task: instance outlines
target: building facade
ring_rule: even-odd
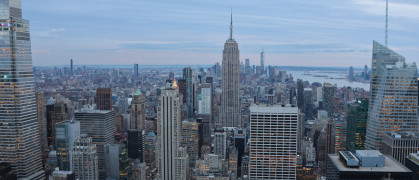
[[[233,29],[232,18],[231,20],[230,31],[230,35],[229,39],[225,43],[223,52],[222,69],[222,91],[221,114],[220,125],[223,127],[242,127],[241,114],[239,100],[240,67],[239,54],[238,44],[233,38]]]
[[[249,156],[250,160],[248,169],[249,173],[249,179],[296,179],[297,151],[298,111],[298,107],[283,107],[279,105],[270,106],[266,105],[254,105],[250,107],[250,145]]]
[[[0,58],[1,65],[0,72],[0,125],[0,153],[0,162],[7,162],[11,164],[12,168],[16,173],[19,178],[37,179],[39,175],[43,175],[42,164],[42,157],[40,143],[40,137],[38,124],[34,83],[29,24],[28,20],[23,19],[22,12],[21,0],[0,0],[0,21],[2,30],[0,35],[2,51]]]
[[[364,150],[365,148],[365,140],[367,123],[368,113],[368,99],[357,99],[353,104],[349,104],[348,106],[347,121],[347,136],[346,141],[347,141],[346,145],[348,151],[355,152],[355,150]]]
[[[382,150],[382,138],[384,133],[388,131],[407,131],[414,132],[418,131],[418,103],[418,89],[417,68],[415,63],[407,64],[404,57],[384,46],[374,41],[373,45],[372,68],[371,83],[369,102],[366,141],[366,149],[371,149]]]
[[[82,180],[99,180],[98,162],[98,158],[96,149],[96,145],[93,142],[92,138],[83,135],[75,140],[74,145],[70,153],[70,163],[71,171],[74,172],[76,178]]]
[[[112,92],[111,88],[97,88],[96,95],[96,100],[97,108],[100,110],[112,110]]]
[[[98,165],[100,179],[105,178],[106,174],[106,168],[105,170],[106,165],[105,156],[105,145],[114,143],[115,128],[114,117],[114,111],[104,111],[88,109],[86,108],[75,112],[74,119],[80,122],[80,130],[81,134],[85,134],[92,138],[92,142],[96,145],[97,154],[98,158]]]
[[[55,139],[57,160],[57,167],[61,170],[65,171],[69,171],[70,169],[70,153],[69,153],[74,144],[76,137],[77,139],[80,135],[80,122],[76,121],[65,121],[67,122],[63,122],[56,124],[56,135]]]

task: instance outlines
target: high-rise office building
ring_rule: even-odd
[[[227,133],[222,130],[216,130],[218,131],[214,133],[214,141],[213,139],[214,147],[214,154],[219,156],[222,159],[226,159],[227,157]]]
[[[0,35],[2,51],[0,58],[1,65],[0,74],[0,92],[1,96],[0,101],[0,161],[10,163],[14,172],[16,172],[18,178],[26,178],[30,179],[37,178],[43,173],[42,168],[42,157],[41,153],[39,129],[38,125],[34,83],[29,25],[29,21],[22,18],[21,0],[0,0],[0,20],[2,32]]]
[[[68,112],[67,104],[62,100],[56,100],[52,98],[51,98],[47,100],[46,110],[47,136],[48,146],[53,146],[51,147],[55,148],[56,126],[57,123],[63,122],[68,120],[67,114]]]
[[[144,95],[143,95],[139,89],[134,93],[134,94],[132,98],[131,105],[131,124],[130,129],[140,130],[144,130],[145,128],[145,124],[146,108],[146,104]]]
[[[383,136],[383,142],[382,153],[388,155],[392,157],[398,161],[403,164],[405,164],[406,157],[411,153],[417,153],[419,150],[419,134],[416,132],[386,132]]]
[[[112,179],[120,179],[120,160],[124,160],[122,156],[123,148],[124,148],[122,144],[108,144],[106,145],[105,146],[105,150],[106,168],[106,177]]]
[[[46,101],[43,92],[36,92],[36,102],[37,108],[38,126],[39,130],[41,147],[42,153],[43,154],[45,153],[48,147],[48,143],[47,139],[46,128],[47,125],[45,116],[46,114]]]
[[[283,107],[279,105],[254,105],[250,107],[250,149],[249,154],[250,158],[249,167],[249,179],[296,179],[297,151],[298,111],[298,107]]]
[[[330,118],[332,118],[335,111],[334,112],[335,107],[334,106],[335,92],[335,88],[332,84],[328,83],[324,83],[323,86],[323,108],[326,112],[327,111],[329,119]]]
[[[417,68],[415,63],[407,64],[404,57],[391,50],[387,47],[380,44],[374,41],[373,45],[372,68],[369,103],[366,140],[366,149],[372,149],[381,150],[383,133],[390,131],[403,131],[418,132],[418,109],[416,108],[418,105],[418,89]]]
[[[178,152],[181,142],[181,128],[182,128],[180,111],[181,101],[178,93],[176,89],[167,88],[169,89],[162,89],[157,110],[157,145],[158,167],[158,177],[162,180],[174,180],[182,172],[177,172],[179,163],[178,162]]]
[[[201,83],[203,84],[198,84],[197,92],[196,93],[196,97],[197,101],[196,106],[197,114],[200,114],[211,115],[212,111],[212,84],[208,83]]]
[[[133,78],[137,80],[138,80],[139,75],[138,72],[139,72],[138,69],[138,64],[134,64],[134,71]]]
[[[71,59],[70,62],[70,76],[73,76],[74,74],[74,68],[73,63],[73,59]]]
[[[305,120],[313,119],[313,110],[314,106],[312,101],[313,95],[312,89],[310,88],[304,88],[304,102],[303,107],[305,115]]]
[[[82,135],[76,139],[72,148],[70,152],[70,164],[71,170],[75,175],[77,179],[84,180],[99,180],[98,163],[98,158],[97,153],[96,146],[93,142],[91,137],[87,137],[86,135]]]
[[[145,143],[144,145],[145,139],[145,130],[143,130],[129,129],[127,133],[128,134],[127,138],[128,144],[127,142],[128,157],[132,159],[139,159],[140,162],[144,162],[144,153]]]
[[[250,74],[251,72],[250,64],[250,60],[249,59],[245,59],[245,72],[246,74]]]
[[[349,71],[348,80],[350,81],[354,81],[355,79],[354,73],[354,69],[353,66],[351,66],[349,67]]]
[[[368,99],[357,99],[353,104],[349,104],[348,106],[347,121],[347,136],[346,141],[347,151],[351,151],[353,154],[357,150],[364,150],[365,148],[365,140],[367,123],[368,113]]]
[[[297,103],[298,109],[299,107],[302,111],[303,110],[304,104],[304,87],[303,80],[299,79],[297,81]]]
[[[199,140],[200,142],[199,135],[199,125],[200,125],[196,120],[189,118],[191,119],[187,119],[182,122],[182,145],[187,148],[186,149],[189,156],[190,163],[194,165],[195,161],[199,156],[198,157],[199,151]]]
[[[97,108],[100,110],[112,110],[112,92],[111,88],[97,88],[96,95],[96,100]]]
[[[75,139],[79,137],[80,135],[80,122],[71,120],[71,121],[62,122],[56,124],[56,128],[55,147],[57,159],[57,166],[60,170],[69,171],[70,171],[70,153],[69,153],[74,144]]]
[[[239,101],[239,95],[240,87],[239,89],[240,77],[240,68],[239,53],[238,44],[233,38],[233,31],[232,14],[231,16],[230,33],[230,37],[226,42],[224,46],[223,54],[222,67],[222,94],[220,126],[225,127],[242,127],[241,114]]]
[[[185,95],[186,101],[185,105],[186,107],[186,114],[188,118],[192,118],[194,113],[194,104],[193,99],[194,91],[192,77],[193,79],[193,72],[191,68],[192,67],[187,67],[183,69],[183,79],[187,80],[186,81],[186,91]]]
[[[264,74],[265,72],[265,54],[262,48],[262,52],[260,54],[260,59],[261,73]]]
[[[364,75],[364,80],[369,80],[368,67],[366,64],[364,67],[364,73],[363,71]]]
[[[333,123],[333,132],[332,140],[334,144],[334,151],[331,152],[334,153],[338,153],[338,151],[344,151],[346,150],[346,146],[347,140],[346,141],[347,133],[347,123],[345,119],[341,118],[334,118]]]
[[[74,119],[75,120],[80,122],[80,130],[81,134],[85,134],[92,138],[92,142],[96,145],[98,160],[99,175],[101,179],[105,178],[106,174],[105,169],[106,165],[105,156],[105,145],[114,143],[115,128],[114,117],[114,111],[106,111],[94,110],[86,108],[75,112]]]

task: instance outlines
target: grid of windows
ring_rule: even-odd
[[[297,141],[298,119],[298,109],[293,107],[269,106],[255,106],[250,107],[251,116],[250,119],[250,152],[249,175],[249,179],[296,179]]]

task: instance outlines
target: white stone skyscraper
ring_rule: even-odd
[[[398,54],[386,47],[374,41],[372,58],[370,92],[366,138],[366,149],[381,150],[383,133],[390,131],[405,131],[418,132],[418,91],[417,68],[416,63],[407,64],[404,57]]]
[[[297,152],[298,124],[298,107],[283,107],[280,105],[254,105],[250,107],[250,143],[249,160],[249,179],[296,179]]]
[[[240,77],[240,68],[239,53],[238,44],[233,38],[233,31],[232,14],[231,16],[230,35],[229,39],[225,43],[223,52],[222,69],[222,97],[220,124],[223,127],[241,127],[242,125],[240,108],[239,99],[239,95],[240,87],[239,89]]]
[[[82,135],[76,139],[72,148],[70,152],[70,169],[75,175],[77,179],[84,180],[98,180],[99,178],[98,163],[98,159],[96,146],[93,142],[91,137],[87,137],[86,135]]]
[[[19,179],[23,178],[32,179],[40,179],[40,176],[44,176],[41,159],[42,159],[40,144],[40,137],[38,125],[34,83],[30,36],[29,21],[22,18],[21,0],[0,0],[0,44],[1,48],[0,59],[0,135],[0,162],[7,162],[11,164],[13,170],[17,175]]]
[[[181,153],[185,149],[180,147],[181,143],[181,131],[182,126],[180,110],[181,104],[182,102],[180,98],[179,94],[176,89],[168,88],[162,90],[159,101],[157,112],[157,146],[156,150],[158,158],[158,177],[162,180],[175,180],[185,179],[178,177],[186,174],[187,167],[179,167],[180,165],[190,166],[187,164],[188,158],[187,153]]]

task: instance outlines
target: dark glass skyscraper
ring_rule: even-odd
[[[222,99],[221,116],[220,125],[223,127],[237,127],[242,126],[241,121],[240,109],[239,100],[239,88],[240,68],[239,53],[238,44],[233,38],[233,25],[231,19],[230,33],[230,37],[226,42],[224,46],[222,65]]]
[[[183,69],[183,79],[187,80],[186,81],[186,107],[187,117],[192,118],[194,113],[193,98],[193,81],[192,83],[193,72],[191,68],[192,67],[187,67]]]
[[[41,157],[40,139],[38,125],[33,74],[33,70],[29,26],[29,21],[22,18],[21,0],[0,0],[0,105],[0,162],[9,162],[19,178],[36,179],[43,175]]]

